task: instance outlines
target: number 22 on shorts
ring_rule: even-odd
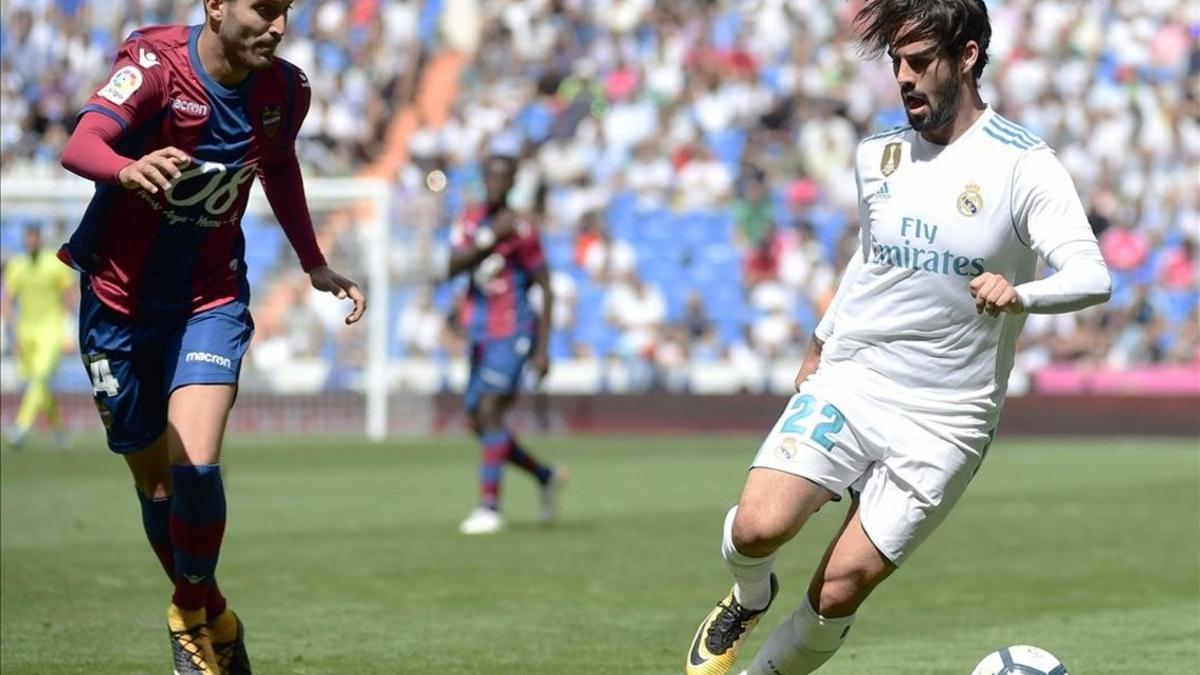
[[[795,397],[789,409],[793,411],[784,421],[780,428],[779,433],[802,435],[809,434],[809,429],[805,421],[811,417],[821,403],[813,396],[809,394],[802,394]],[[821,422],[812,427],[810,436],[812,440],[827,451],[833,450],[834,441],[828,435],[837,433],[845,427],[845,418],[842,412],[835,406],[825,402],[820,411]]]

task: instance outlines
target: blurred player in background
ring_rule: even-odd
[[[13,326],[18,369],[27,384],[8,442],[15,447],[21,447],[40,414],[44,413],[54,431],[57,445],[64,448],[67,440],[50,382],[56,370],[66,342],[65,319],[74,278],[70,270],[59,263],[52,252],[43,248],[40,227],[30,224],[24,231],[24,254],[15,256],[9,261],[4,274],[5,295],[2,313],[6,324]],[[14,300],[17,308],[15,323],[13,317]]]
[[[470,272],[469,287],[460,318],[468,339],[471,368],[465,402],[474,432],[482,446],[479,504],[459,526],[463,534],[488,534],[500,531],[504,526],[499,497],[502,468],[507,460],[536,478],[541,490],[541,522],[548,525],[556,516],[560,491],[567,478],[566,469],[541,463],[524,448],[504,420],[517,394],[526,362],[539,383],[550,368],[548,347],[553,299],[547,267],[536,228],[521,219],[507,203],[519,166],[515,156],[496,153],[487,158],[484,168],[486,203],[468,210],[453,230],[449,276]],[[529,301],[529,291],[533,285],[540,287],[542,302],[540,318]]]
[[[227,607],[214,576],[225,523],[226,505],[219,460],[227,418],[235,399],[241,363],[252,334],[241,219],[256,175],[314,287],[354,301],[348,324],[362,317],[366,301],[355,284],[329,269],[315,239],[294,145],[311,100],[307,78],[298,68],[273,56],[285,32],[290,3],[284,0],[205,0],[206,21],[202,26],[155,26],[133,33],[120,48],[109,80],[88,101],[61,158],[64,167],[97,183],[95,197],[60,257],[83,273],[80,319],[80,348],[111,449],[125,457],[136,483],[146,535],[175,586],[167,618],[176,674],[250,672],[241,622]]]
[[[848,515],[816,570],[801,606],[770,635],[746,672],[752,675],[802,675],[820,668],[843,644],[859,606],[945,518],[983,461],[1001,411],[1018,334],[1028,313],[1063,313],[1100,303],[1109,298],[1110,278],[1071,179],[1046,144],[984,105],[977,88],[992,30],[983,0],[869,0],[856,17],[866,55],[889,54],[910,125],[865,138],[859,145],[856,160],[861,245],[816,331],[795,382],[797,391],[756,455],[739,503],[725,518],[722,553],[736,584],[702,622],[689,649],[685,671],[692,675],[718,675],[732,667],[740,647],[779,591],[772,567],[776,553],[824,503],[850,492]],[[1039,256],[1058,272],[1047,279],[1033,281]]]

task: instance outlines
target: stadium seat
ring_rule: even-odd
[[[616,194],[610,200],[606,214],[606,218],[611,222],[613,219],[632,218],[636,215],[637,209],[637,199],[636,194],[631,191],[626,190]]]
[[[552,330],[550,338],[550,342],[548,352],[551,359],[556,361],[571,358],[573,351],[571,338],[564,330]]]
[[[567,268],[573,264],[573,242],[570,236],[565,234],[542,235],[542,244],[548,262],[551,268],[556,269]]]
[[[744,149],[747,134],[744,128],[733,127],[722,131],[708,134],[706,139],[716,158],[732,169],[739,163]]]

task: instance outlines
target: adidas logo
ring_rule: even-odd
[[[890,190],[888,182],[885,180],[875,194],[878,198],[885,199],[890,197]]]

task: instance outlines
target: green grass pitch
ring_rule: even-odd
[[[499,537],[465,538],[455,528],[475,500],[476,450],[466,438],[369,444],[345,439],[230,440],[225,463],[230,516],[219,575],[228,598],[247,623],[251,656],[259,673],[538,675],[679,674],[695,625],[730,585],[718,553],[720,519],[737,496],[757,441],[754,437],[654,437],[532,438],[530,448],[573,469],[562,522],[551,530],[535,527],[535,495],[529,480],[510,468],[503,491],[510,529]],[[864,606],[848,643],[822,675],[967,674],[984,653],[1006,644],[1033,643],[1059,654],[1076,675],[1194,674],[1200,671],[1200,452],[1191,440],[1030,441],[1000,438],[968,494],[938,533]],[[5,450],[0,456],[2,523],[0,530],[0,666],[5,674],[167,673],[169,658],[163,623],[169,587],[141,533],[137,504],[123,463],[92,441],[65,453]],[[796,602],[843,509],[831,504],[779,556],[782,596],[749,643],[740,666]]]

